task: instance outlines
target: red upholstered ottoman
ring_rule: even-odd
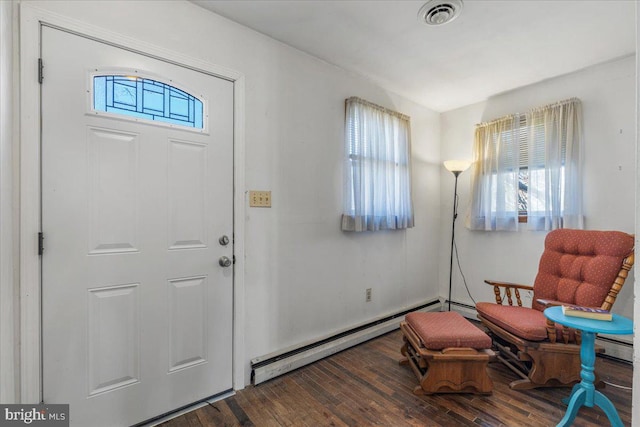
[[[399,362],[410,365],[421,384],[414,389],[414,394],[453,393],[469,393],[488,394],[492,392],[493,383],[487,374],[487,364],[494,354],[491,349],[492,343],[490,337],[459,314],[455,312],[435,312],[431,313],[415,312],[407,315],[400,326],[404,335],[401,353],[406,357]]]

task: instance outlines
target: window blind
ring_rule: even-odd
[[[501,118],[490,123],[501,121],[512,122],[513,127],[506,123],[503,130],[499,133],[493,134],[491,139],[495,145],[501,144],[500,148],[493,151],[499,157],[495,159],[505,165],[516,165],[515,156],[517,151],[517,164],[519,168],[534,167],[545,167],[545,142],[548,132],[554,132],[558,129],[566,128],[566,124],[562,123],[556,118],[545,118],[545,111],[542,107],[527,114],[521,113]],[[561,132],[559,136],[561,140],[560,148],[562,163],[566,161],[567,135]],[[569,102],[574,102],[574,99],[559,102],[560,106]],[[489,125],[484,123],[477,126]]]

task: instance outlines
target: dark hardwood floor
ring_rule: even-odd
[[[507,385],[517,377],[500,363],[490,363],[489,374],[494,383],[493,395],[484,396],[465,394],[445,394],[429,396],[416,396],[411,392],[418,381],[408,366],[399,366],[402,335],[398,330],[257,386],[251,386],[226,399],[201,408],[161,424],[165,427],[237,426],[467,426],[555,426],[564,414],[566,406],[560,400],[570,394],[569,388],[542,389],[527,391],[512,391]],[[596,368],[602,380],[625,387],[632,387],[632,364],[597,357]],[[626,427],[631,425],[631,391],[608,385],[602,391],[614,403]],[[581,408],[573,426],[609,426],[606,415],[597,408]]]

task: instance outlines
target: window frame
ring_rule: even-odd
[[[87,84],[86,115],[104,117],[110,119],[126,121],[187,131],[205,135],[209,135],[210,124],[209,115],[209,104],[208,99],[201,95],[196,95],[197,92],[185,86],[170,79],[165,78],[156,74],[135,69],[117,68],[106,68],[102,69],[94,69],[88,71],[86,80]],[[152,80],[175,88],[199,100],[202,104],[202,120],[203,128],[198,128],[159,120],[155,120],[119,113],[96,110],[94,106],[94,77],[101,77],[104,76],[115,76],[132,77]]]

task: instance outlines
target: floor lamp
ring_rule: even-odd
[[[448,306],[448,311],[451,311],[452,276],[454,246],[455,240],[455,222],[457,217],[458,197],[457,191],[458,177],[460,174],[470,167],[471,163],[470,161],[460,160],[450,160],[444,161],[444,165],[447,170],[453,173],[455,177],[454,196],[453,204],[452,227],[451,242],[450,265],[449,283]]]

